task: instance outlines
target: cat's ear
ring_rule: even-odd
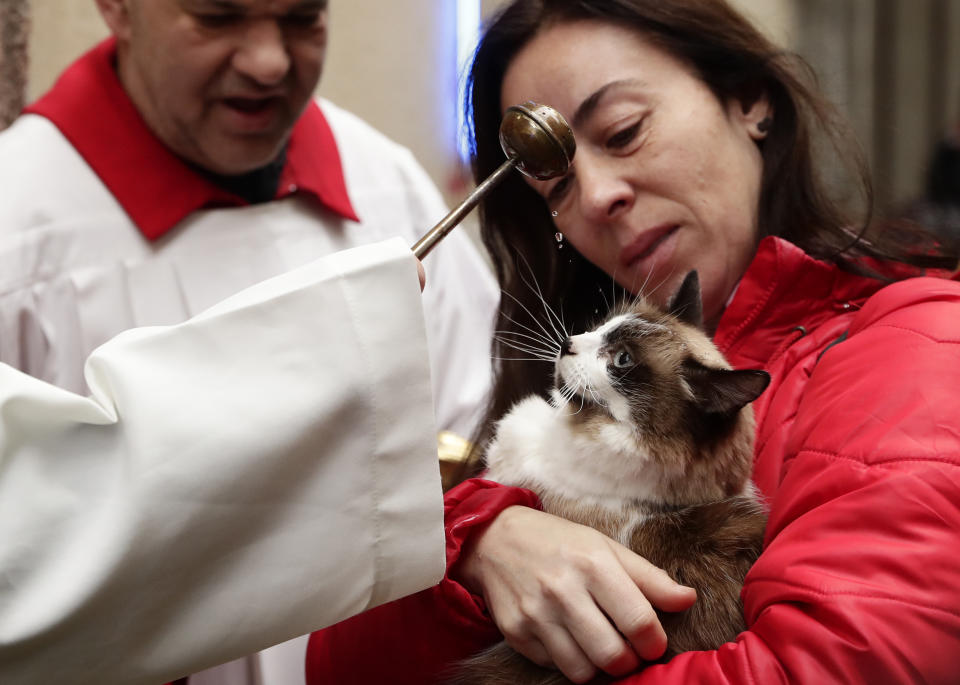
[[[701,292],[697,270],[692,270],[687,274],[678,290],[671,300],[669,306],[669,313],[681,321],[702,330],[703,326],[703,320]]]
[[[684,377],[693,392],[698,406],[707,413],[729,414],[737,411],[757,398],[766,388],[770,380],[769,374],[760,370],[730,370],[710,368],[692,360],[686,366]]]

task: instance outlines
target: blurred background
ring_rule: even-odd
[[[900,210],[926,194],[931,163],[937,146],[960,138],[960,0],[732,0],[781,46],[799,52],[814,68],[825,90],[846,114],[874,172],[878,203],[881,210]],[[452,204],[470,190],[458,141],[460,126],[458,91],[464,60],[468,59],[484,22],[505,0],[330,0],[330,49],[319,93],[356,113],[391,137],[411,148]],[[0,129],[22,106],[44,92],[68,63],[108,34],[91,0],[0,0]]]

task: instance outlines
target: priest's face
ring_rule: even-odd
[[[327,38],[327,0],[97,0],[102,13],[118,39],[118,71],[123,85],[151,130],[178,156],[219,174],[241,174],[269,163],[279,154],[295,123],[312,96],[321,74]]]

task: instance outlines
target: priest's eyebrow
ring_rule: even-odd
[[[248,6],[234,0],[195,0],[189,4],[206,9],[228,13],[237,13],[244,14],[249,10]],[[291,8],[289,12],[320,11],[326,10],[328,4],[328,0],[304,0]]]

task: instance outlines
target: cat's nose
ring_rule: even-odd
[[[574,354],[573,349],[573,342],[570,337],[566,337],[563,341],[561,345],[561,356],[569,355]]]

